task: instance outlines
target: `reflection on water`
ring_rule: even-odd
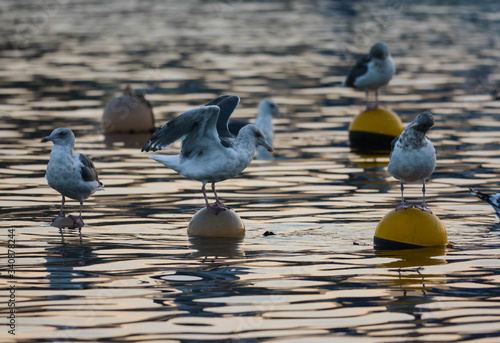
[[[499,102],[493,100],[497,84],[498,4],[494,2],[456,3],[447,6],[428,3],[313,1],[191,1],[23,2],[9,0],[0,5],[2,41],[0,76],[0,175],[2,246],[7,247],[8,229],[15,231],[16,304],[18,319],[16,336],[2,335],[6,340],[24,342],[94,341],[189,342],[201,341],[274,342],[401,342],[403,336],[414,342],[469,341],[493,342],[499,339],[500,231],[491,207],[468,195],[468,187],[500,192]],[[147,158],[140,150],[150,135],[104,135],[99,124],[105,104],[127,84],[143,91],[153,105],[158,126],[191,107],[197,106],[222,93],[236,94],[243,99],[234,117],[253,120],[261,98],[271,97],[289,116],[275,120],[274,160],[255,160],[241,175],[218,185],[218,195],[244,219],[248,235],[242,240],[187,238],[187,223],[203,204],[198,182],[187,179]],[[451,247],[393,252],[373,251],[372,236],[379,220],[399,202],[399,185],[387,172],[388,154],[361,155],[349,150],[347,128],[352,119],[363,107],[363,93],[339,87],[356,56],[380,39],[390,44],[398,74],[381,94],[381,101],[408,123],[425,108],[435,113],[436,125],[429,133],[437,152],[437,168],[427,186],[428,205],[446,226]],[[91,156],[107,189],[86,201],[81,242],[77,230],[59,230],[48,225],[58,210],[60,196],[43,179],[51,148],[38,142],[57,126],[71,127],[77,138],[76,149]],[[417,182],[404,190],[409,203],[421,200],[421,187]],[[66,212],[76,215],[79,203],[68,200]],[[177,145],[164,150],[166,154],[178,152]],[[6,300],[7,284],[2,287],[2,298]]]

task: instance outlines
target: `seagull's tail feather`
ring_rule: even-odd
[[[480,191],[476,191],[471,188],[469,188],[471,193],[480,199],[486,202],[492,206],[499,217],[500,219],[500,205],[498,199],[498,194],[489,195],[481,192]]]
[[[152,159],[163,164],[168,167],[177,171],[178,170],[179,160],[179,156],[177,155],[153,155],[148,157]]]
[[[486,194],[479,191],[477,191],[471,188],[469,188],[471,194],[475,196],[484,201],[489,202],[490,202],[490,196]]]

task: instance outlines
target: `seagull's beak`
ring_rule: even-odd
[[[272,153],[273,151],[274,153],[274,150],[272,146],[266,142],[262,144],[268,151]]]
[[[50,137],[48,136],[41,139],[42,144],[43,143],[50,141]]]

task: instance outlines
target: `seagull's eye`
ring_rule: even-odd
[[[256,137],[261,137],[262,136],[260,132],[256,132]]]

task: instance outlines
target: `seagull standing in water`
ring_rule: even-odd
[[[469,188],[472,195],[474,195],[480,199],[490,204],[493,208],[498,218],[500,219],[500,193],[490,194],[486,194],[479,191],[476,191],[471,188]]]
[[[91,196],[95,191],[104,189],[103,185],[98,178],[98,174],[92,161],[85,154],[79,153],[74,150],[75,137],[72,131],[67,128],[57,128],[48,136],[43,138],[40,142],[45,142],[52,141],[54,145],[52,149],[45,177],[50,187],[61,193],[62,197],[61,207],[58,216],[54,218],[53,223],[56,219],[64,217],[63,209],[65,202],[65,197],[80,201],[80,213],[78,218],[71,215],[69,216],[77,226],[81,228],[85,225],[82,219],[82,210],[84,200]]]
[[[390,54],[387,44],[383,42],[378,42],[370,50],[369,54],[360,57],[355,65],[350,71],[344,83],[344,86],[366,91],[366,111],[378,108],[378,92],[379,88],[387,85],[392,78],[395,72],[395,66]],[[375,106],[370,107],[368,99],[369,91],[375,91]]]
[[[272,121],[273,117],[281,117],[285,115],[281,112],[277,104],[270,99],[267,98],[262,100],[259,104],[258,108],[258,112],[256,120],[254,124],[258,126],[263,132],[267,142],[271,145],[273,145],[273,136],[274,132],[273,127],[273,123]],[[246,120],[232,120],[228,122],[228,127],[231,134],[236,137],[239,133],[240,129],[250,123]],[[257,150],[258,152],[257,158],[264,159],[270,159],[271,155],[264,146],[259,146]]]
[[[274,151],[272,146],[267,142],[261,129],[255,125],[251,124],[244,126],[235,139],[229,132],[227,124],[230,116],[240,101],[238,96],[223,95],[211,101],[207,105],[189,110],[162,126],[145,145],[142,150],[147,152],[151,151],[156,152],[170,145],[178,140],[182,140],[182,146],[180,155],[154,155],[150,157],[188,178],[202,182],[202,189],[207,209],[215,215],[227,207],[221,203],[215,190],[215,183],[231,178],[243,171],[252,162],[257,146],[263,146],[270,152]],[[205,187],[207,183],[211,183],[216,202],[210,206],[206,193]]]
[[[426,137],[426,133],[434,124],[434,118],[430,112],[423,112],[411,123],[406,127],[399,137],[395,138],[392,144],[392,148],[388,170],[390,174],[401,182],[401,196],[402,200],[401,204],[396,207],[396,210],[404,209],[411,207],[405,203],[403,194],[404,188],[403,182],[409,182],[422,181],[423,185],[422,191],[423,195],[423,202],[421,206],[415,206],[432,214],[425,204],[425,179],[429,178],[435,169],[436,159],[435,150],[430,140]]]

